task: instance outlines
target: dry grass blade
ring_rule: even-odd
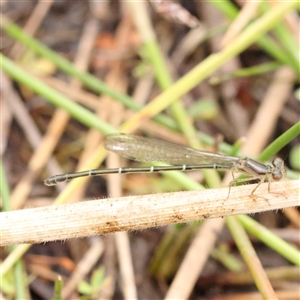
[[[231,189],[230,197],[227,200],[228,188],[186,192],[170,193],[116,198],[82,202],[80,203],[21,210],[2,213],[0,221],[2,225],[1,230],[1,246],[22,243],[38,243],[57,240],[62,240],[119,231],[141,230],[145,228],[162,226],[170,224],[191,222],[197,220],[243,214],[251,214],[265,211],[282,209],[299,205],[299,180],[272,183],[272,193],[268,193],[268,183],[261,185],[256,195],[249,196],[253,189],[253,185],[242,186]],[[280,194],[284,190],[284,197]]]

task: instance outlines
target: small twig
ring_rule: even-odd
[[[120,231],[140,230],[145,228],[162,226],[170,224],[191,222],[197,220],[243,214],[251,214],[265,211],[281,209],[300,205],[299,200],[299,192],[300,180],[275,182],[270,185],[272,193],[268,193],[268,183],[262,184],[254,195],[250,196],[253,185],[236,187],[231,189],[230,196],[227,200],[228,188],[199,191],[168,193],[105,199],[78,203],[21,210],[1,213],[0,218],[1,229],[0,234],[1,239],[0,246],[22,243],[36,243],[82,237]],[[284,196],[278,195],[283,192]]]

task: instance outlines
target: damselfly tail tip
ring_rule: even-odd
[[[48,186],[52,186],[56,185],[56,182],[52,181],[51,178],[52,177],[45,179],[44,181],[44,185]]]

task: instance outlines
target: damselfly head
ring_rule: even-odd
[[[272,174],[272,177],[274,181],[278,181],[282,179],[282,178],[286,172],[285,165],[284,167],[284,162],[281,158],[277,157],[273,160],[273,162],[272,163],[274,167]]]

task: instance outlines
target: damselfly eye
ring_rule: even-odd
[[[274,172],[272,175],[272,177],[274,181],[278,181],[282,179],[283,176],[281,172],[277,173],[279,172]]]
[[[273,162],[272,162],[275,169],[272,174],[272,177],[274,181],[278,181],[281,180],[286,171],[284,165],[284,161],[280,158],[278,157],[274,159]]]

